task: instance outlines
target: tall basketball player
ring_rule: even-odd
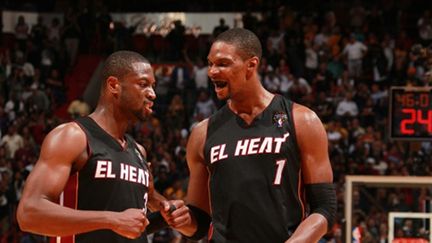
[[[191,133],[187,147],[187,159],[190,172],[190,178],[187,197],[193,222],[178,230],[193,239],[200,239],[208,233],[209,242],[258,242],[316,242],[331,228],[336,210],[336,198],[332,180],[332,171],[328,155],[327,137],[324,127],[315,113],[304,106],[294,103],[282,96],[273,94],[264,89],[257,73],[262,52],[259,39],[249,30],[234,28],[226,31],[219,35],[212,45],[208,57],[208,74],[214,84],[217,97],[222,100],[227,100],[227,104],[211,117],[198,124]]]

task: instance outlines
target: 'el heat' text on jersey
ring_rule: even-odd
[[[149,186],[149,172],[141,168],[138,168],[134,166],[122,163],[120,163],[120,171],[113,171],[113,166],[111,161],[103,160],[98,160],[97,163],[94,178],[118,178],[122,180],[133,182],[145,185],[145,186]]]
[[[267,153],[265,154],[274,153],[280,153],[282,145],[285,142],[289,135],[288,131],[281,137],[265,137],[251,138],[239,140],[237,141],[234,156],[244,156],[256,154],[260,154]],[[210,155],[211,163],[217,162],[217,161],[228,158],[229,155],[225,152],[226,144],[215,145],[215,146],[211,147],[210,151]]]

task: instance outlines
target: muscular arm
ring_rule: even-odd
[[[78,125],[74,123],[67,123],[56,128],[48,134],[43,143],[38,161],[27,179],[22,198],[18,206],[17,215],[18,222],[22,230],[50,236],[60,236],[69,235],[101,229],[110,229],[129,238],[136,238],[146,226],[144,215],[139,213],[139,209],[133,209],[122,212],[92,211],[77,210],[65,207],[55,203],[58,199],[66,184],[75,161],[83,161],[87,158],[86,149],[86,138],[84,133]],[[130,229],[126,228],[130,225]]]
[[[186,200],[188,204],[195,206],[210,214],[209,194],[208,187],[209,174],[207,168],[204,163],[204,144],[207,133],[208,120],[204,120],[194,127],[188,140],[186,153],[188,166],[189,167],[190,175]],[[197,230],[197,221],[192,217],[191,223],[176,230],[187,236],[192,236]]]
[[[305,184],[332,183],[333,177],[331,166],[328,154],[328,144],[326,132],[319,118],[314,112],[303,106],[295,104],[293,109],[294,119],[296,130],[296,134],[302,160],[302,176]],[[327,231],[328,224],[327,220],[323,215],[316,213],[312,213],[300,224],[292,236],[287,242],[317,242]]]

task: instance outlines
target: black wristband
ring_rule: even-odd
[[[199,241],[200,240],[207,235],[208,231],[210,227],[210,224],[212,220],[210,215],[208,213],[201,209],[192,205],[188,204],[188,207],[192,216],[194,217],[197,223],[197,229],[195,233],[191,236],[185,236],[188,238],[195,241]]]
[[[146,232],[147,234],[151,234],[161,230],[169,226],[167,222],[164,219],[159,210],[158,212],[154,212],[147,215],[147,219],[149,220],[149,224],[146,228]]]

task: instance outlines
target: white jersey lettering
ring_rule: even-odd
[[[258,152],[258,148],[260,144],[259,143],[261,139],[262,138],[253,138],[255,139],[251,139],[249,145],[248,152],[249,156],[251,154],[257,154]]]
[[[120,165],[120,179],[124,180],[128,180],[127,179],[129,176],[129,168],[128,170],[129,165],[122,163]]]
[[[272,149],[273,139],[272,137],[265,137],[262,143],[261,144],[260,148],[258,152],[258,153],[262,154],[263,153],[271,153]]]
[[[113,175],[112,168],[112,163],[113,162],[109,161],[98,160],[96,165],[96,169],[94,177],[97,178],[114,178],[116,177],[114,173]]]
[[[218,145],[211,148],[210,153],[211,163],[213,163],[219,160],[225,159],[229,156],[226,154],[225,155],[225,150],[226,144],[221,144],[223,145]]]
[[[129,166],[129,174],[130,176],[128,180],[132,182],[137,182],[137,168],[133,166]]]
[[[235,152],[235,156],[244,155],[248,154],[247,153],[247,149],[249,144],[249,139],[244,139],[246,140],[239,140],[237,143],[237,144]]]
[[[276,138],[274,139],[276,144],[274,153],[280,153],[281,146],[283,142],[285,142],[289,135],[289,132],[287,132],[287,134],[286,132],[282,138]]]

